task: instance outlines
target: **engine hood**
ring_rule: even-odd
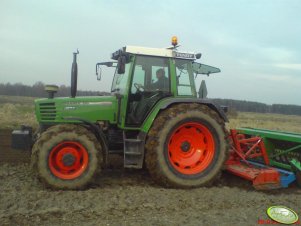
[[[66,122],[70,122],[70,118],[78,118],[92,122],[103,121],[109,121],[113,124],[116,120],[117,102],[116,96],[94,96],[90,97],[84,97],[68,98],[70,97],[47,99],[39,99],[35,101],[36,117],[39,122],[54,122],[59,123]]]

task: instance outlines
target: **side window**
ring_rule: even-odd
[[[136,65],[134,71],[134,75],[131,89],[131,93],[135,93],[136,91],[135,85],[133,84],[139,84],[143,86],[145,85],[145,70],[143,70],[142,65]]]
[[[144,91],[149,93],[152,92],[162,91],[165,92],[170,92],[169,66],[169,58],[162,58],[146,56],[137,56],[134,71],[131,87],[131,93],[133,94],[137,92],[137,86],[142,87]]]
[[[130,69],[131,63],[127,63],[125,69],[125,73],[123,74],[118,74],[117,70],[116,68],[114,78],[112,84],[111,92],[117,91],[118,89],[119,93],[124,94],[126,91],[126,87],[129,75],[129,71]]]
[[[190,61],[178,59],[176,61],[176,67],[177,83],[177,87],[178,95],[187,95],[191,96],[195,95],[194,91],[193,80],[193,76],[191,72],[191,70],[189,70],[190,62]]]
[[[167,65],[157,66],[152,66],[152,70],[151,83],[152,85],[150,86],[155,86],[155,84],[158,84],[159,87],[154,87],[157,88],[158,88],[163,91],[169,91],[170,89],[169,84],[170,84],[169,80],[169,76],[168,65],[166,64]],[[158,77],[158,73],[159,74],[162,73],[162,79]],[[161,87],[160,85],[159,83],[161,83]],[[166,78],[168,79],[163,79]]]

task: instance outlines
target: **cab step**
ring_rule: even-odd
[[[127,168],[134,168],[139,169],[143,167],[144,153],[144,141],[143,137],[139,137],[139,135],[138,134],[137,138],[126,138],[126,134],[124,131],[123,135],[124,145],[124,167]]]

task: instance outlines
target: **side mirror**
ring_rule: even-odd
[[[120,56],[118,57],[118,61],[117,70],[118,74],[124,74],[125,72],[126,56]]]
[[[102,66],[112,67],[116,67],[116,62],[99,62],[101,63],[97,63],[96,66],[96,72],[97,80],[101,80],[102,68]]]

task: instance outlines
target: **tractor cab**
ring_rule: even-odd
[[[140,127],[146,117],[157,103],[161,100],[168,97],[187,98],[197,98],[197,94],[195,84],[195,75],[202,74],[210,75],[221,71],[217,68],[213,67],[196,62],[202,55],[189,52],[179,52],[175,46],[167,48],[151,48],[135,46],[126,46],[113,53],[111,58],[114,62],[104,62],[96,64],[96,74],[100,80],[101,74],[101,68],[104,66],[116,68],[111,89],[111,93],[117,97],[119,101],[119,106],[122,106],[119,115],[121,115],[120,121],[122,125]],[[124,115],[123,120],[122,115]]]

